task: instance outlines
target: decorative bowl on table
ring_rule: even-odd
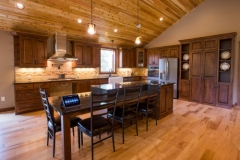
[[[229,59],[231,57],[231,53],[227,51],[225,51],[221,53],[221,58],[225,60]]]
[[[224,62],[220,64],[220,68],[222,71],[226,71],[230,69],[230,64],[226,62]]]

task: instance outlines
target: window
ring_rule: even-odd
[[[100,73],[109,73],[110,70],[112,70],[112,73],[115,73],[115,51],[114,49],[102,48],[101,49],[101,55],[100,59],[101,57],[100,64]]]

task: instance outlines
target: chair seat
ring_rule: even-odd
[[[147,110],[147,103],[140,103],[138,109],[138,111],[143,113],[150,112],[154,112],[156,109],[157,108],[153,105],[149,105]]]
[[[133,119],[136,117],[136,113],[134,111],[130,110],[129,111],[125,111],[124,115],[124,119],[126,120]],[[116,108],[116,110],[115,114],[114,119],[118,121],[123,121],[122,112],[123,108]],[[109,113],[108,116],[109,118],[113,117],[113,113]]]
[[[60,116],[56,116],[55,118],[54,116],[54,124],[55,122],[54,126],[57,132],[60,131],[61,131],[61,117]],[[71,128],[77,126],[78,125],[78,121],[79,123],[82,119],[78,117],[71,117],[70,120],[70,126]],[[53,127],[50,121],[48,124],[48,125],[51,129]]]
[[[111,123],[105,118],[100,116],[97,116],[93,117],[93,136],[94,136],[104,133],[108,131],[111,131],[111,127],[112,127]],[[85,119],[79,122],[78,125],[81,131],[90,136],[91,134],[91,118],[86,118],[88,119]]]

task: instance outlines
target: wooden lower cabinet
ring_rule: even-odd
[[[226,83],[219,83],[217,86],[217,92],[216,105],[219,106],[226,107],[224,106],[228,107],[232,107],[232,100],[231,96],[232,97],[231,93],[232,89],[231,86],[233,85]]]
[[[47,83],[25,83],[21,84],[16,84],[14,85],[15,89],[15,113],[18,114],[30,111],[40,110],[43,109],[42,103],[39,92],[39,87],[40,87],[47,90],[48,93],[49,89],[49,84]]]
[[[191,87],[189,87],[190,83],[189,80],[180,80],[180,85],[179,94],[179,98],[182,99],[189,100],[190,96],[189,88]]]
[[[169,114],[173,113],[173,84],[168,84],[170,85],[165,85],[161,86],[160,91],[159,107],[158,118],[159,119],[168,115]]]
[[[88,92],[89,92],[90,84],[89,85],[89,80],[82,80],[78,81],[72,84],[72,89],[73,93]]]

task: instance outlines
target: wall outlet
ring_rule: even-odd
[[[5,101],[5,97],[1,97],[1,101]]]

